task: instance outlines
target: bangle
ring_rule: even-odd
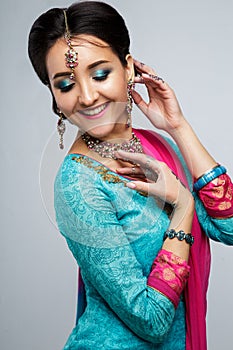
[[[166,231],[164,235],[164,240],[163,238],[164,242],[166,238],[172,239],[176,237],[179,241],[181,241],[185,240],[188,245],[189,243],[191,247],[192,246],[194,242],[194,238],[191,233],[186,233],[182,230],[181,230],[177,232],[173,229],[170,229]]]
[[[207,172],[196,181],[193,186],[194,191],[198,191],[201,189],[213,180],[219,176],[226,173],[226,171],[227,171],[225,167],[221,165],[218,165],[216,166]]]

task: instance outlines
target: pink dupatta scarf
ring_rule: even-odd
[[[206,331],[206,297],[210,268],[210,254],[209,239],[202,231],[195,212],[192,228],[192,233],[195,238],[195,242],[191,249],[189,263],[191,268],[190,271],[190,276],[184,292],[186,311],[186,350],[207,350]],[[174,173],[188,186],[188,182],[183,168],[177,155],[171,146],[163,139],[161,135],[151,131],[141,129],[141,130],[136,129],[134,132],[140,139],[145,153],[160,161],[165,162]]]
[[[191,266],[189,279],[184,291],[186,311],[186,350],[207,350],[206,335],[206,324],[205,320],[206,314],[206,295],[207,291],[210,267],[210,252],[209,241],[207,237],[202,231],[196,215],[195,213],[193,221],[192,232],[195,237],[195,242],[191,249],[190,254],[189,265]],[[140,129],[134,129],[134,133],[140,138],[145,153],[160,161],[165,162],[176,175],[188,186],[188,182],[183,168],[177,155],[171,146],[163,139],[161,135],[151,131]],[[86,305],[85,294],[85,289],[80,272],[79,270],[78,297],[78,306],[76,323],[84,311]]]

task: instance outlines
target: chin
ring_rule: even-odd
[[[111,139],[114,134],[113,130],[114,130],[115,125],[113,122],[112,124],[108,124],[94,127],[86,131],[90,135],[96,138],[102,139],[106,140]]]

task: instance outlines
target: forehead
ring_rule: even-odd
[[[96,37],[89,35],[80,35],[71,39],[72,46],[78,53],[79,68],[83,69],[95,61],[100,60],[105,60],[109,61],[113,63],[118,63],[120,62],[117,55],[113,52],[111,48],[107,43]],[[65,62],[65,54],[69,48],[65,39],[63,38],[57,40],[55,44],[49,49],[46,59],[46,64],[48,72],[49,78],[60,71],[66,71],[67,69]]]

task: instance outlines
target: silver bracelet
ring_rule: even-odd
[[[188,245],[192,246],[194,242],[194,238],[191,233],[186,233],[182,230],[181,230],[177,232],[173,229],[169,229],[164,233],[164,237],[163,240],[166,241],[164,240],[168,238],[171,239],[176,238],[180,241],[181,241],[185,240]]]

